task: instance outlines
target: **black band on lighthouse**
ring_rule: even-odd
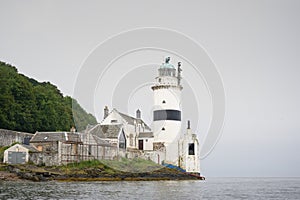
[[[165,120],[170,120],[181,121],[181,111],[177,110],[155,110],[154,113],[153,118],[154,116],[154,121]]]

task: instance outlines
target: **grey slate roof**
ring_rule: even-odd
[[[136,123],[144,124],[145,128],[149,130],[151,130],[149,126],[141,119],[140,119],[127,115],[116,110],[125,121],[129,124],[134,125],[134,121],[138,122]]]
[[[92,129],[90,131],[91,134],[97,136],[99,138],[118,138],[120,130],[121,130],[122,126],[121,124],[109,125],[102,125],[98,124]]]
[[[85,131],[89,132],[92,128],[94,128],[95,125],[90,125],[89,123],[86,127]]]
[[[67,132],[36,132],[35,134],[30,141],[31,143],[38,142],[53,142],[57,141],[75,143],[81,143],[81,140],[78,134]]]
[[[102,139],[95,135],[92,135],[95,140],[97,144],[97,145],[104,146],[113,146],[111,144],[103,139]]]
[[[154,137],[153,132],[140,132],[138,137],[141,138],[150,138]]]
[[[30,145],[20,144],[22,146],[32,152],[39,152],[36,148]]]

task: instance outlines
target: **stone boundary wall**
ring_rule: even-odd
[[[17,142],[21,143],[21,145],[24,141],[24,137],[25,138],[31,137],[30,138],[35,134],[21,132],[9,130],[4,129],[0,129],[0,146],[9,146],[14,143]]]

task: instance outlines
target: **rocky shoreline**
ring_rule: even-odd
[[[87,167],[78,169],[76,168],[70,168],[72,169],[64,168],[63,170],[59,167],[40,167],[33,165],[2,165],[0,173],[0,180],[5,181],[15,181],[19,180],[40,181],[147,181],[170,180],[204,180],[204,177],[192,175],[187,173],[181,172],[177,170],[166,168],[162,168],[154,171],[146,172],[142,172],[136,173],[116,171],[109,169],[109,170],[101,168],[93,167]]]

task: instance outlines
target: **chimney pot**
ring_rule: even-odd
[[[138,109],[136,112],[136,117],[137,119],[141,119],[141,111]]]
[[[108,106],[105,106],[104,111],[104,118],[102,119],[104,119],[108,116],[109,112]]]

